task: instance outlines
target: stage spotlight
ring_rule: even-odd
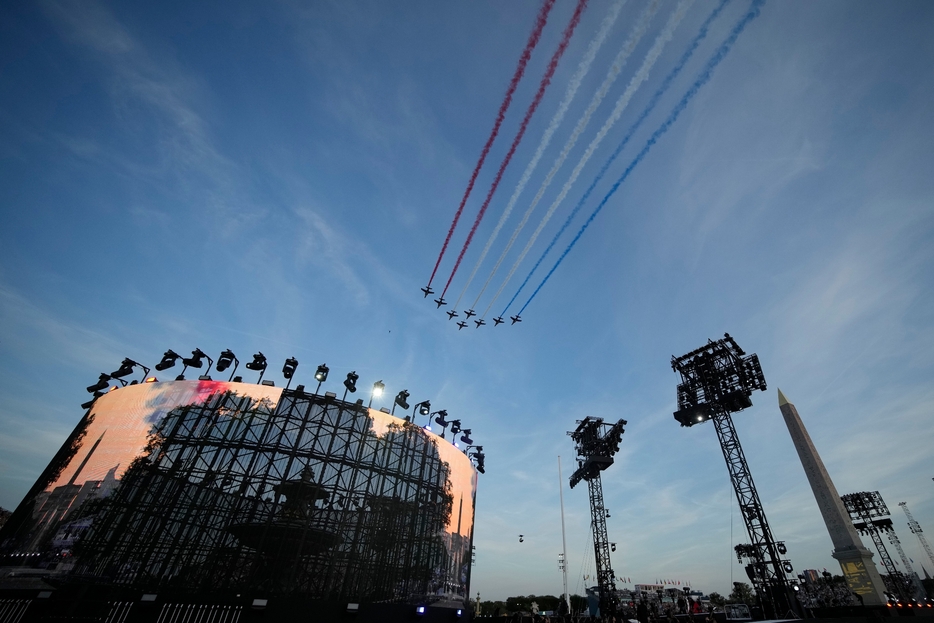
[[[326,364],[322,364],[318,366],[314,377],[320,384],[326,381],[328,377],[329,369]]]
[[[159,371],[163,371],[174,366],[176,362],[181,356],[170,349],[165,352],[160,363],[156,364],[155,369]]]
[[[431,406],[429,401],[426,400],[419,404],[419,414],[425,416],[430,415],[430,410]]]
[[[422,605],[418,605],[416,608],[416,615],[420,616],[424,616],[426,614],[427,608],[426,606]]]
[[[253,361],[246,364],[245,367],[250,370],[262,372],[266,370],[267,366],[267,361],[265,356],[260,352],[253,355]]]
[[[120,378],[128,375],[132,373],[134,366],[138,365],[136,362],[128,358],[124,358],[119,369],[111,373],[110,376],[113,378]]]
[[[784,555],[787,553],[787,548],[783,542],[779,542],[775,545],[777,545],[777,549],[779,553],[779,554]]]
[[[239,361],[235,355],[230,349],[225,349],[220,355],[215,368],[219,372],[225,371],[233,362],[234,368],[231,374],[231,378],[235,373],[239,365]]]
[[[793,567],[791,563],[791,562],[787,560],[783,562],[783,568],[786,573],[792,573],[793,571]]]
[[[289,357],[291,358],[286,359],[282,371],[283,375],[287,380],[291,380],[296,370],[299,363],[294,357]]]
[[[192,355],[190,358],[186,358],[182,359],[182,363],[187,367],[200,368],[204,365],[202,359],[208,357],[198,347],[192,351]]]
[[[440,425],[445,429],[450,423],[446,421],[447,414],[446,410],[440,410],[436,412],[437,418],[435,418],[435,422]]]
[[[458,420],[455,420],[451,421],[451,432],[455,435],[461,432],[461,422],[458,418]]]
[[[106,389],[108,387],[111,376],[103,373],[101,373],[98,382],[86,388],[89,393],[92,393]]]
[[[407,401],[410,395],[409,391],[405,390],[401,390],[397,395],[393,403],[406,411],[410,406]]]
[[[86,410],[91,408],[91,407],[99,396],[103,395],[103,393],[99,391],[95,391],[93,395],[92,399],[82,404],[81,403],[81,408]]]
[[[610,543],[611,551],[612,552],[616,552],[616,543]],[[685,589],[686,592],[689,589]]]
[[[383,393],[385,386],[383,382],[380,380],[373,384],[372,397],[380,397]]]
[[[353,372],[348,373],[346,378],[343,383],[347,391],[351,393],[356,393],[356,383],[359,377],[354,370]]]
[[[519,537],[519,541],[520,543],[524,542],[524,535],[520,534]]]
[[[463,434],[460,441],[469,446],[473,444],[473,440],[468,436],[473,432],[469,429],[462,429]]]

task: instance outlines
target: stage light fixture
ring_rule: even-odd
[[[459,419],[451,421],[451,432],[455,435],[461,432],[461,421]]]
[[[416,608],[416,615],[420,616],[424,616],[426,614],[427,608],[426,606],[422,605],[418,605]]]
[[[372,393],[372,397],[381,397],[385,388],[384,384],[381,380],[374,383]]]
[[[784,571],[787,573],[792,573],[793,571],[793,567],[790,561],[784,561],[782,566],[783,566]]]
[[[93,395],[92,399],[82,404],[81,403],[81,408],[86,410],[91,408],[97,398],[104,394],[100,391],[95,391]]]
[[[207,357],[205,353],[198,348],[197,348],[192,351],[192,355],[190,358],[186,358],[182,359],[182,363],[187,367],[199,368],[200,369],[203,365],[203,359]]]
[[[617,545],[615,544],[617,543],[610,543],[611,551],[612,552],[616,552]],[[686,591],[689,589],[685,589]]]
[[[779,554],[784,555],[787,553],[787,548],[784,542],[778,542],[777,545],[777,549],[779,553]]]
[[[119,369],[111,373],[110,376],[113,378],[121,378],[128,375],[132,373],[134,366],[138,365],[136,362],[128,358],[124,358]]]
[[[353,372],[348,373],[344,382],[343,383],[347,391],[351,393],[355,393],[357,388],[356,387],[356,383],[359,377],[354,370]]]
[[[407,401],[410,395],[409,390],[401,390],[397,395],[393,403],[406,411],[410,406]]]
[[[326,381],[328,377],[329,369],[326,364],[322,364],[318,366],[314,376],[316,380],[320,383],[322,383]]]
[[[291,357],[287,359],[286,358],[282,371],[284,378],[290,380],[293,376],[296,370],[299,363],[294,357]]]
[[[430,410],[431,406],[429,401],[426,400],[418,404],[419,410],[419,414],[425,416],[430,415]]]
[[[92,385],[87,387],[86,390],[90,393],[101,391],[108,387],[111,376],[101,372],[98,382]]]
[[[253,355],[253,360],[244,365],[247,369],[260,372],[260,376],[257,382],[259,385],[262,381],[263,376],[267,368],[267,360],[265,356],[261,351]]]
[[[229,349],[225,349],[220,355],[215,368],[219,372],[224,372],[233,362],[234,366],[229,379],[233,379],[239,365],[239,361],[235,354]]]
[[[473,440],[468,436],[473,432],[469,429],[462,429],[463,434],[460,441],[469,446],[473,445]]]
[[[150,376],[146,378],[144,382],[147,383],[151,383],[158,382],[158,381],[157,377],[153,376]]]
[[[265,356],[260,352],[253,355],[253,361],[249,362],[245,365],[246,368],[255,371],[265,371],[267,367],[267,361]]]
[[[174,366],[180,356],[169,348],[164,354],[159,364],[156,364],[155,369],[159,371],[163,371]]]

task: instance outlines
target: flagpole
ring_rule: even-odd
[[[566,552],[566,545],[565,524],[563,500],[563,479],[561,471],[561,458],[559,454],[558,459],[559,492],[561,515],[562,536],[563,580],[564,593],[567,606],[567,611],[570,616],[571,612],[571,604],[568,589],[567,572],[568,562]]]

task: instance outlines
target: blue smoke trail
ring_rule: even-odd
[[[734,27],[730,34],[707,63],[703,70],[660,127],[651,135],[646,144],[603,198],[554,265],[517,314],[521,314],[538,293],[612,196],[633,170],[644,158],[661,136],[667,132],[697,93],[710,79],[713,71],[728,53],[739,36],[750,22],[759,16],[765,0],[753,0],[750,9]]]
[[[583,205],[589,198],[595,188],[636,131],[651,112],[690,59],[703,39],[707,36],[710,24],[716,19],[730,0],[721,0],[718,5],[702,24],[699,31],[674,67],[663,80],[660,87],[650,99],[646,107],[628,130],[622,141],[603,166],[552,240],[536,262],[531,270],[508,303],[499,317],[503,317],[527,284],[544,259],[573,220]]]

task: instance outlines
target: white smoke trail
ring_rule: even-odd
[[[516,228],[475,300],[473,306],[475,306],[489,285],[508,252],[514,244],[549,185],[588,124],[590,120],[620,73],[628,58],[646,32],[649,24],[659,6],[660,0],[652,0],[639,18],[635,26],[611,65],[603,82],[594,95],[588,107],[579,121],[552,167]]]
[[[552,215],[567,195],[580,173],[603,139],[618,120],[634,94],[645,81],[667,42],[671,40],[674,31],[693,2],[693,0],[681,0],[670,17],[665,27],[656,39],[651,49],[647,53],[642,65],[631,79],[629,84],[618,100],[614,109],[604,125],[591,142],[559,194],[551,205],[525,247],[516,260],[505,279],[481,317],[484,317],[503,290],[523,260]]]
[[[616,0],[611,6],[601,25],[600,29],[590,44],[568,84],[565,95],[545,132],[533,157],[528,164],[506,207],[483,250],[452,309],[456,309],[472,281],[524,189],[555,132],[560,125],[584,78],[587,74],[597,53],[602,46],[627,0]]]

